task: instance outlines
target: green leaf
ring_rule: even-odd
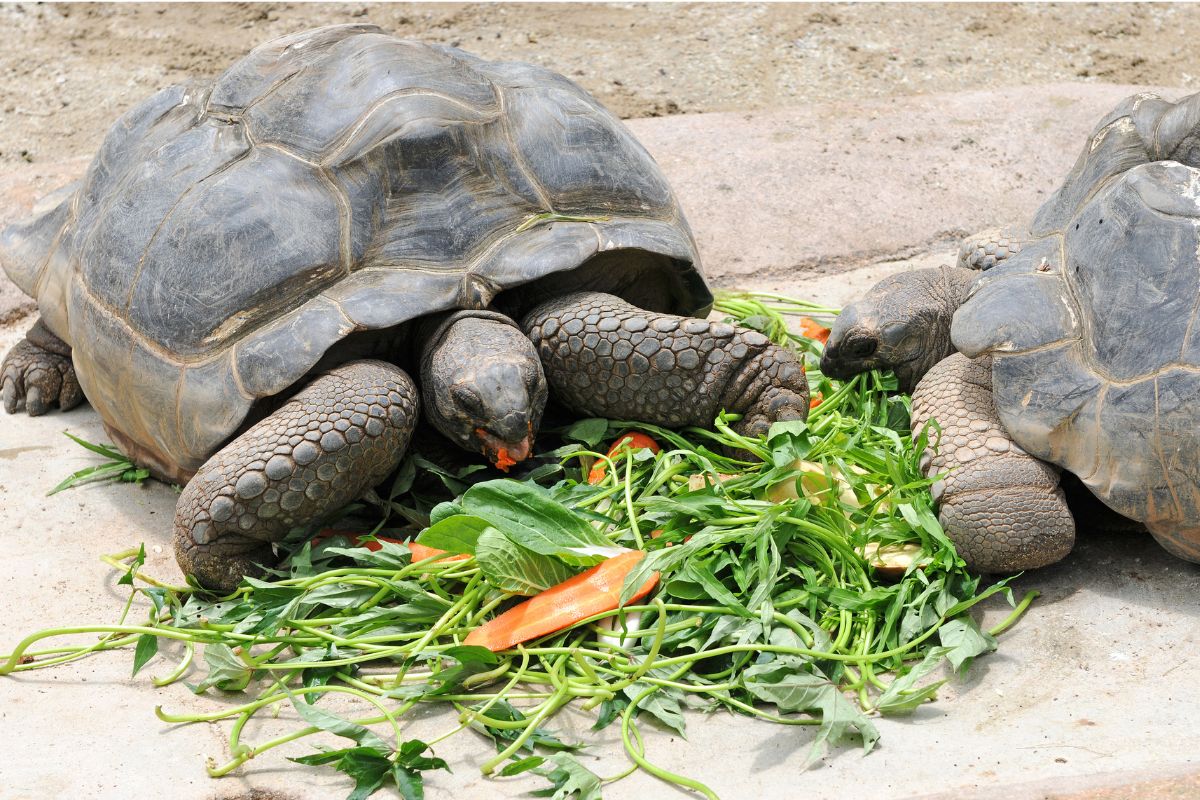
[[[937,647],[930,650],[921,662],[891,684],[876,701],[876,709],[883,715],[895,715],[911,713],[924,702],[933,698],[938,690],[947,680],[940,680],[919,688],[916,685],[919,680],[938,668],[942,660],[953,649],[949,647]]]
[[[686,738],[684,717],[681,706],[683,694],[679,689],[659,687],[637,703],[637,709],[648,713],[669,728]],[[636,682],[622,690],[631,703],[647,689],[651,688],[651,684]],[[668,673],[654,676],[656,677],[670,677]],[[651,670],[651,675],[659,671]]]
[[[134,582],[134,575],[145,563],[146,555],[144,543],[139,544],[139,551],[125,574],[117,581],[118,585],[127,585],[132,586]]]
[[[732,613],[746,617],[753,616],[730,590],[715,577],[714,571],[708,568],[709,564],[689,561],[683,571],[684,575],[701,586],[709,597],[719,603]]]
[[[479,538],[475,554],[477,563],[484,576],[491,585],[504,592],[526,596],[535,595],[572,577],[576,572],[561,560],[554,557],[537,553],[518,545],[495,528],[489,528]]]
[[[126,456],[119,451],[112,445],[93,443],[76,436],[64,430],[63,434],[82,447],[92,452],[116,461],[122,461],[130,463]]]
[[[508,728],[487,724],[491,722],[524,722],[527,718],[523,713],[505,700],[497,700],[484,710],[483,704],[475,706],[474,710],[483,712],[482,716],[475,716],[471,727],[492,739],[497,748],[497,752],[502,751],[525,732],[523,728]],[[578,750],[583,745],[564,743],[552,733],[544,728],[538,727],[532,732],[518,752],[527,752],[532,753],[535,745],[558,751]]]
[[[602,701],[598,715],[597,720],[592,727],[593,730],[601,730],[619,718],[624,710],[629,705],[629,699],[620,696]]]
[[[430,679],[430,686],[421,693],[430,696],[448,693],[460,687],[463,681],[475,674],[485,671],[499,663],[499,657],[484,647],[461,645],[449,648],[442,653],[443,657],[455,660],[456,664],[440,671]]]
[[[430,526],[435,525],[442,520],[455,515],[465,514],[465,511],[461,505],[456,502],[447,501],[437,504],[431,511],[429,517]]]
[[[372,747],[356,747],[339,750],[331,750],[318,754],[288,759],[294,762],[311,766],[330,764],[353,779],[356,785],[346,800],[365,800],[377,791],[391,774],[393,763],[382,750]]]
[[[582,566],[591,566],[619,553],[609,540],[590,525],[584,518],[555,500],[542,488],[534,484],[525,484],[507,479],[479,483],[470,488],[462,498],[462,503],[468,512],[486,520],[512,540],[537,553],[556,556],[571,564]]]
[[[208,676],[193,690],[198,694],[211,687],[215,687],[224,691],[237,692],[245,689],[252,678],[252,670],[225,644],[207,644],[204,648],[204,659],[209,668]]]
[[[617,547],[594,528],[588,517],[569,508],[554,498],[549,491],[536,484],[525,484],[506,479],[475,485],[462,500],[469,512],[486,519],[498,530],[524,547],[544,555],[556,556],[575,566],[590,566],[622,552],[623,548]]]
[[[546,759],[541,756],[529,756],[511,762],[502,769],[499,774],[504,777],[510,777],[536,768],[542,765]]]
[[[608,420],[601,418],[587,418],[576,422],[569,427],[564,434],[567,439],[582,442],[595,450],[606,438],[609,426]]]
[[[418,543],[452,553],[475,555],[477,543],[480,537],[491,525],[488,521],[480,517],[467,514],[457,514],[443,518],[426,529],[416,538]]]
[[[577,800],[602,800],[600,778],[581,764],[573,755],[566,753],[555,753],[546,759],[549,764],[533,770],[551,781],[552,787],[531,792],[536,796],[550,797],[554,800],[565,800],[573,795],[577,795]]]
[[[388,745],[377,735],[364,726],[352,722],[311,704],[299,702],[297,696],[291,695],[291,701],[298,714],[310,725],[336,735],[351,739],[359,745],[385,751],[389,749]]]
[[[157,654],[158,648],[158,638],[152,634],[143,634],[138,637],[135,649],[132,672],[132,676],[136,676],[149,660]]]
[[[772,463],[777,467],[785,467],[797,460],[807,458],[815,446],[807,422],[799,420],[772,423],[768,431],[767,443],[772,455]]]
[[[938,631],[941,643],[949,649],[945,656],[958,672],[965,672],[974,656],[989,652],[996,648],[996,641],[994,637],[981,630],[977,622],[971,616],[964,616],[945,623]]]
[[[826,744],[838,744],[847,736],[852,728],[859,734],[865,751],[869,751],[878,739],[878,732],[868,718],[824,675],[808,671],[812,666],[785,656],[764,664],[751,665],[743,674],[745,689],[760,699],[776,704],[782,712],[804,712],[820,715],[821,723],[805,766],[819,758]]]

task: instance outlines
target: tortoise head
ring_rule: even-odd
[[[465,449],[483,454],[496,466],[503,471],[530,456],[547,398],[547,386],[541,363],[531,341],[507,317],[487,311],[466,311],[452,315],[428,333],[421,362],[423,404],[428,420],[443,434]]]
[[[950,338],[950,327],[954,312],[965,299],[977,272],[960,268],[941,267],[909,271],[886,277],[869,290],[864,297],[846,307],[834,323],[822,356],[821,369],[826,376],[844,380],[874,369],[893,370],[899,379],[901,391],[911,392],[921,378],[931,367],[954,351]]]

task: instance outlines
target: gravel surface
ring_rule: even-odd
[[[1073,81],[1192,87],[1200,80],[1193,47],[1200,33],[1200,8],[1188,5],[1081,4],[839,5],[811,4],[211,4],[14,4],[0,5],[0,77],[0,164],[51,160],[91,153],[117,115],[153,91],[192,76],[214,76],[254,45],[288,32],[336,22],[373,22],[399,35],[456,45],[485,57],[534,61],[570,76],[624,118],[713,111],[760,110],[834,100],[859,100],[937,92]]]

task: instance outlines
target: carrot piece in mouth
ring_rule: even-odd
[[[495,462],[495,467],[503,472],[507,472],[510,467],[514,466],[518,462],[510,456],[507,448],[499,448]]]
[[[526,641],[566,628],[592,616],[619,608],[622,587],[626,577],[647,553],[639,550],[630,550],[613,557],[515,606],[472,632],[466,638],[463,644],[482,646],[494,652],[504,650]],[[659,581],[658,573],[653,573],[628,601],[635,602],[649,593]]]
[[[802,317],[800,321],[800,328],[802,333],[805,337],[819,341],[823,344],[826,343],[830,334],[830,328],[825,327],[808,317]]]
[[[610,459],[628,444],[631,450],[649,449],[654,453],[660,452],[661,448],[655,440],[646,434],[635,432],[628,432],[618,437],[608,451],[607,454]],[[607,470],[607,462],[599,459],[590,471],[587,480],[589,484],[598,484],[603,480]]]

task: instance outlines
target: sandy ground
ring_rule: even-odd
[[[253,45],[284,33],[333,22],[371,21],[399,35],[460,46],[487,58],[530,60],[567,74],[624,118],[703,112],[769,109],[835,100],[860,100],[948,91],[1073,81],[1192,87],[1200,78],[1193,45],[1200,34],[1200,7],[1186,5],[800,4],[190,4],[0,5],[0,163],[55,160],[92,151],[113,119],[145,95],[190,76],[214,76]]]

